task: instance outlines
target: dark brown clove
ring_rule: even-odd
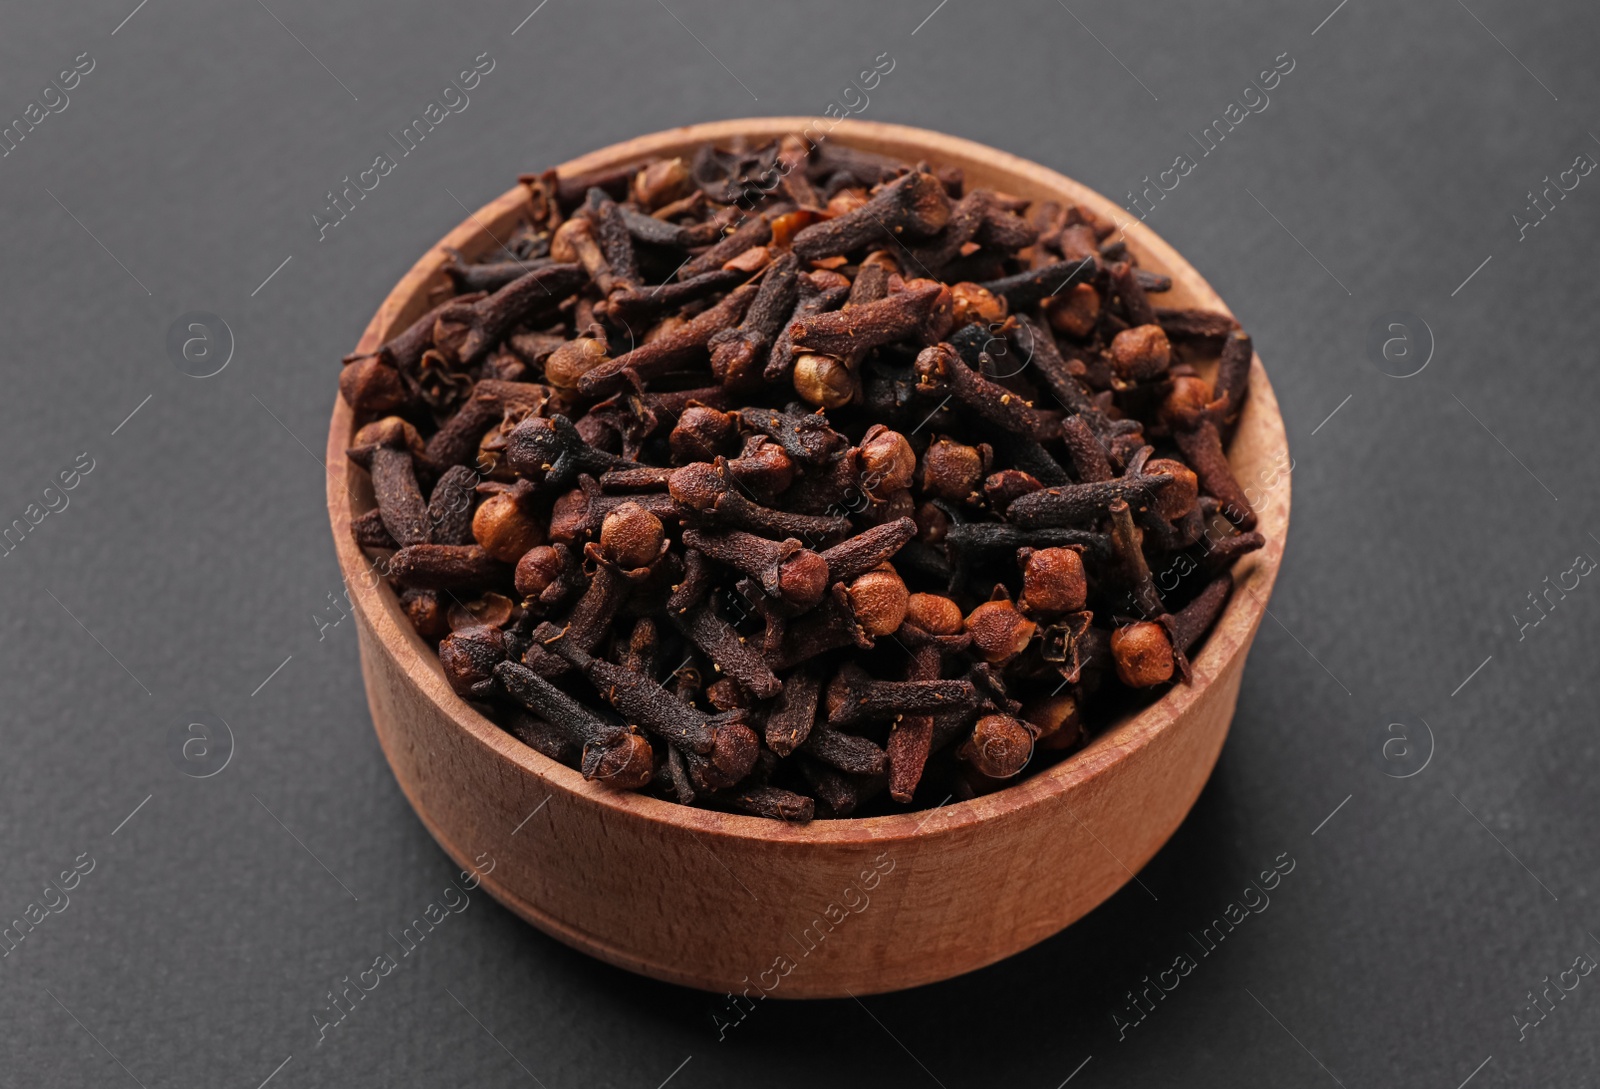
[[[648,325],[663,314],[722,291],[730,290],[747,278],[747,274],[737,269],[713,269],[685,280],[649,287],[630,288],[612,293],[605,302],[603,312],[608,320],[642,336]]]
[[[1154,309],[1155,320],[1173,341],[1213,341],[1223,339],[1240,328],[1238,322],[1228,314],[1203,309],[1158,307]]]
[[[871,678],[858,666],[846,663],[835,675],[826,692],[827,722],[833,727],[842,728],[864,720],[966,709],[977,706],[977,693],[970,681],[929,679],[924,680],[884,681]]]
[[[919,353],[915,364],[920,390],[935,395],[946,393],[960,401],[978,415],[996,425],[1038,440],[1054,438],[1058,427],[1053,417],[1039,410],[1005,387],[972,370],[948,344],[938,344]]]
[[[1110,267],[1112,284],[1122,303],[1123,314],[1131,326],[1157,325],[1158,316],[1136,274],[1135,267],[1126,261],[1118,261]]]
[[[638,385],[689,361],[704,350],[708,342],[716,333],[732,327],[739,321],[757,290],[755,285],[747,284],[736,289],[715,305],[673,331],[646,342],[588,371],[578,382],[578,390],[588,396],[599,396],[614,392],[631,383]]]
[[[474,491],[478,479],[477,474],[464,466],[456,465],[442,473],[432,489],[427,506],[427,518],[429,525],[429,539],[432,543],[458,545],[472,543],[472,531]]]
[[[814,817],[815,801],[811,798],[779,787],[769,786],[749,786],[739,788],[717,795],[715,800],[733,809],[750,815],[778,819],[798,823],[809,822]]]
[[[431,539],[427,507],[416,478],[413,461],[424,449],[422,440],[412,425],[398,417],[388,417],[360,429],[348,454],[351,460],[368,469],[379,512],[385,527],[396,542],[402,546],[423,544]]]
[[[677,508],[669,495],[658,493],[611,495],[603,494],[597,482],[587,475],[579,475],[579,487],[558,498],[552,508],[549,520],[549,535],[553,540],[569,543],[591,535],[599,530],[605,517],[624,503],[635,503],[659,518],[676,518]]]
[[[745,498],[728,480],[724,458],[715,464],[697,463],[676,470],[669,481],[670,494],[683,518],[711,527],[736,528],[774,537],[793,537],[830,542],[848,535],[851,527],[848,518],[840,516],[798,514],[764,507]]]
[[[767,655],[770,665],[776,670],[787,670],[829,651],[848,646],[870,649],[875,643],[862,629],[856,618],[850,597],[843,584],[836,584],[818,607],[786,627],[779,652]]]
[[[524,274],[557,263],[547,258],[518,259],[468,263],[460,252],[446,248],[446,261],[442,269],[450,278],[458,295],[476,292],[488,293],[498,290]],[[432,325],[430,321],[427,331],[431,339]]]
[[[765,743],[780,756],[788,756],[806,740],[814,725],[822,687],[820,674],[812,667],[803,667],[790,674],[785,682],[777,702],[764,723]]]
[[[375,550],[379,549],[392,550],[400,547],[383,523],[380,510],[374,509],[352,519],[351,525],[353,538],[361,548]]]
[[[1109,505],[1110,535],[1113,555],[1130,602],[1143,619],[1153,619],[1165,613],[1166,609],[1158,594],[1142,549],[1142,536],[1133,522],[1130,508],[1125,499],[1118,498]]]
[[[705,654],[716,671],[725,674],[757,698],[769,699],[778,695],[783,686],[762,657],[733,627],[716,615],[710,603],[704,603],[686,613],[669,611],[669,618],[695,646]]]
[[[828,584],[856,579],[891,559],[896,552],[917,534],[916,522],[909,518],[901,518],[864,531],[824,551],[820,558],[825,562]]]
[[[539,413],[550,402],[552,392],[549,387],[536,383],[483,380],[475,384],[471,397],[426,442],[426,457],[430,463],[439,467],[469,464],[486,431],[505,419],[508,412]]]
[[[799,320],[790,329],[793,343],[800,350],[828,355],[842,360],[879,346],[917,336],[928,326],[940,301],[942,286],[930,281],[875,301]]]
[[[1106,515],[1112,503],[1118,500],[1132,500],[1142,504],[1150,502],[1158,489],[1173,479],[1165,474],[1140,472],[1107,481],[1049,488],[1022,496],[1012,503],[1005,513],[1011,522],[1025,529],[1082,526],[1094,523]]]
[[[511,570],[477,545],[419,544],[401,548],[390,560],[388,572],[401,585],[416,589],[461,590],[491,587],[504,584]]]
[[[583,705],[530,670],[513,662],[500,662],[494,667],[493,676],[503,691],[551,725],[560,729],[582,747],[582,770],[586,779],[597,780],[618,789],[638,789],[648,784],[651,778],[653,755],[649,742],[642,736],[596,715]]]
[[[1063,290],[1091,279],[1096,271],[1094,262],[1086,260],[1078,262],[1060,262],[986,282],[981,285],[993,295],[1005,297],[1012,311],[1016,312],[1057,294]]]
[[[629,465],[624,459],[587,445],[568,418],[560,414],[547,417],[529,417],[519,424],[508,439],[504,455],[508,467],[529,480],[538,481],[541,489],[552,490],[570,487],[581,472],[599,476],[614,467]]]
[[[880,775],[886,770],[886,755],[882,749],[868,739],[836,729],[825,720],[816,724],[800,749],[842,771],[856,775]]]
[[[1248,395],[1250,371],[1253,357],[1253,345],[1251,337],[1236,328],[1224,341],[1214,382],[1216,401],[1211,415],[1224,442],[1230,439],[1241,415]]]
[[[685,264],[678,274],[681,279],[689,279],[719,268],[755,247],[765,245],[772,237],[772,219],[783,213],[773,208],[758,214],[747,216],[711,247]]]
[[[498,663],[507,659],[508,649],[506,637],[500,629],[483,624],[452,632],[443,638],[439,646],[440,662],[447,681],[459,696],[476,699],[488,699],[494,689],[494,668]]]
[[[1230,597],[1233,587],[1233,579],[1230,573],[1224,572],[1211,581],[1194,599],[1178,612],[1161,618],[1170,639],[1178,667],[1185,683],[1189,682],[1191,674],[1187,653],[1216,621]]]
[[[826,418],[821,413],[805,414],[765,409],[744,409],[737,412],[741,425],[766,436],[778,443],[790,457],[808,465],[820,465],[837,459],[848,447],[848,440],[830,427]]]
[[[806,610],[820,601],[830,582],[837,581],[826,558],[804,547],[801,541],[793,538],[775,541],[737,530],[715,534],[689,529],[682,534],[685,545],[757,579],[766,593],[790,606]]]
[[[798,261],[791,253],[780,258],[766,269],[759,289],[739,325],[716,333],[708,341],[712,374],[727,389],[747,392],[760,386],[768,351],[793,310],[798,291]]]
[[[454,303],[443,308],[436,319],[433,334],[434,347],[465,363],[473,362],[484,354],[517,324],[543,311],[554,311],[560,300],[584,285],[585,270],[577,264],[553,264],[527,273],[486,297],[473,303]]]
[[[882,189],[864,204],[852,211],[806,228],[796,235],[793,242],[794,252],[804,260],[814,260],[848,253],[872,242],[886,239],[898,241],[900,236],[929,237],[944,227],[950,216],[950,201],[938,179],[931,174],[914,171]]]
[[[1221,434],[1210,416],[1212,400],[1210,386],[1200,378],[1178,378],[1161,409],[1162,418],[1172,432],[1173,439],[1198,477],[1201,489],[1221,502],[1221,513],[1243,531],[1255,528],[1257,518],[1248,498],[1234,476],[1222,444]]]
[[[776,337],[763,373],[767,383],[779,383],[788,381],[794,365],[797,350],[793,340],[793,329],[818,315],[834,311],[846,301],[853,287],[852,282],[836,272],[819,270],[798,276],[798,301],[788,321]]]

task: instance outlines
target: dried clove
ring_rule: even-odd
[[[586,779],[598,780],[618,789],[638,789],[649,783],[654,755],[648,740],[639,734],[601,718],[564,692],[530,670],[508,660],[494,665],[493,678],[505,693],[551,725],[561,729],[582,748],[581,768]]]
[[[436,648],[445,680],[530,747],[609,786],[776,821],[875,815],[987,793],[1068,755],[1125,710],[1191,678],[1190,658],[1231,600],[1231,564],[1266,543],[1225,457],[1247,401],[1253,357],[1250,339],[1226,313],[1153,304],[1172,280],[1139,264],[1140,248],[1086,206],[1031,201],[967,184],[958,168],[905,162],[795,135],[571,174],[526,174],[523,218],[491,253],[448,253],[436,289],[449,296],[373,352],[348,359],[338,384],[358,423],[347,456],[370,476],[374,509],[352,512],[352,534],[398,592],[405,617]]]
[[[950,203],[942,185],[932,174],[913,171],[882,189],[871,199],[854,210],[806,228],[793,237],[794,252],[804,260],[813,260],[845,254],[877,241],[898,239],[901,234],[924,237],[934,235],[947,224],[950,214]]]
[[[436,319],[433,334],[433,346],[465,363],[470,363],[483,355],[518,323],[529,319],[542,309],[553,311],[560,300],[583,285],[584,271],[579,265],[558,263],[530,271],[488,296],[470,304],[457,302],[443,308]]]

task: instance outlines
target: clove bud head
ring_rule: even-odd
[[[820,602],[828,588],[828,564],[817,552],[807,549],[795,553],[783,562],[779,569],[778,582],[779,597],[784,601],[801,609],[808,609]]]
[[[668,479],[668,490],[674,502],[698,513],[713,509],[726,490],[726,484],[713,464],[698,461],[673,472]]]
[[[1079,611],[1084,608],[1087,598],[1087,582],[1081,556],[1077,550],[1062,546],[1035,550],[1019,549],[1018,561],[1023,564],[1023,586],[1021,606],[1030,613],[1048,615]]]
[[[1161,377],[1167,370],[1171,361],[1171,345],[1165,332],[1159,325],[1147,324],[1124,330],[1116,335],[1107,351],[1116,376],[1128,382],[1150,381]]]
[[[1004,512],[1011,502],[1023,495],[1039,490],[1044,486],[1037,478],[1023,470],[1013,469],[1006,469],[992,474],[984,481],[983,490],[991,508],[998,512]]]
[[[969,763],[981,774],[990,778],[1003,779],[1014,777],[1024,769],[1032,756],[1034,734],[1025,723],[1004,714],[989,714],[979,719],[975,725],[972,736],[958,750],[958,756]]]
[[[389,416],[365,425],[357,431],[349,448],[354,452],[379,447],[408,451],[415,459],[425,457],[425,445],[416,428],[409,422],[398,416]]]
[[[1175,666],[1172,644],[1165,628],[1155,622],[1139,621],[1114,630],[1110,642],[1118,676],[1123,683],[1131,687],[1149,687],[1161,684],[1171,679]]]
[[[668,442],[674,461],[680,464],[704,461],[708,462],[724,452],[737,430],[737,418],[735,414],[721,411],[697,402],[691,402],[682,414],[669,435]]]
[[[956,441],[946,436],[939,436],[929,446],[923,456],[920,484],[923,489],[947,500],[962,501],[974,493],[983,479],[986,460],[979,449]]]
[[[562,576],[564,565],[560,555],[554,547],[541,545],[530,549],[518,560],[514,575],[514,584],[517,592],[530,601],[537,599]]]
[[[875,424],[864,435],[858,451],[859,463],[863,474],[865,490],[876,498],[883,499],[909,488],[913,481],[916,464],[915,454],[908,440],[901,434],[881,424]]]
[[[1054,330],[1078,338],[1088,337],[1093,331],[1099,319],[1101,304],[1099,294],[1091,284],[1081,283],[1073,286],[1070,290],[1047,301],[1046,310],[1049,323]]]
[[[492,681],[494,666],[508,656],[504,632],[497,628],[485,626],[476,626],[453,632],[443,638],[439,646],[439,656],[446,680],[458,695],[469,697],[479,694],[483,686]]]
[[[563,344],[550,354],[545,363],[545,377],[550,385],[566,390],[575,390],[580,379],[591,370],[609,360],[608,347],[600,340],[590,337],[582,337]]]
[[[404,592],[400,598],[401,605],[411,623],[425,639],[438,639],[450,633],[446,611],[441,604],[436,591],[411,589]]]
[[[1024,616],[1012,602],[1002,597],[979,605],[965,618],[965,628],[972,638],[972,650],[986,662],[997,665],[1003,664],[1020,655],[1028,646],[1036,629],[1036,624]]]
[[[639,204],[651,211],[686,195],[691,186],[691,176],[687,166],[682,158],[675,157],[649,164],[637,173],[632,182],[632,194]]]
[[[581,765],[585,779],[600,782],[621,790],[638,790],[650,783],[653,773],[654,756],[650,743],[642,734],[630,731],[611,745],[602,747],[592,742],[584,748]]]
[[[600,540],[601,551],[607,560],[624,569],[634,569],[647,566],[661,554],[665,531],[660,519],[631,500],[622,504],[605,517],[601,527]]]
[[[351,363],[342,370],[339,381],[341,394],[357,415],[367,415],[391,411],[402,407],[410,397],[399,372],[376,357],[369,357]]]
[[[902,579],[891,564],[884,563],[860,576],[848,585],[847,590],[858,623],[866,634],[875,637],[889,635],[898,629],[905,618],[909,600],[909,593]]]
[[[549,537],[553,540],[565,543],[572,543],[584,532],[588,522],[588,495],[580,488],[574,488],[558,498],[552,507],[549,519]]]
[[[1172,388],[1159,410],[1161,421],[1174,431],[1190,431],[1206,419],[1207,407],[1212,399],[1211,385],[1203,379],[1191,376],[1180,376],[1173,380]]]
[[[950,636],[960,634],[963,629],[964,619],[959,606],[951,598],[929,593],[918,593],[909,595],[905,620],[932,635]]]
[[[834,357],[817,353],[805,353],[797,357],[794,362],[793,383],[797,394],[808,403],[827,409],[837,409],[851,402],[854,395],[854,379],[845,363]]]
[[[571,218],[562,223],[551,237],[549,253],[550,258],[561,263],[579,263],[582,251],[594,245],[589,222],[582,218]]]
[[[749,774],[759,756],[760,742],[752,729],[741,722],[724,723],[715,730],[712,750],[710,754],[711,764],[725,777],[727,785],[733,785]]]
[[[764,435],[757,434],[748,439],[740,456],[728,463],[729,473],[741,484],[762,496],[775,496],[786,490],[793,482],[796,474],[793,461],[780,445]]]
[[[472,531],[475,540],[494,558],[506,563],[516,563],[531,549],[545,542],[544,527],[514,490],[492,494],[482,502],[473,516]]]
[[[705,696],[707,700],[716,711],[721,712],[750,707],[752,703],[752,698],[749,692],[736,681],[729,677],[723,677],[706,687]]]
[[[1199,487],[1197,474],[1184,463],[1174,459],[1160,458],[1147,461],[1145,468],[1146,473],[1169,475],[1172,479],[1157,490],[1153,506],[1157,513],[1168,522],[1175,522],[1187,516],[1195,507],[1198,501]]]

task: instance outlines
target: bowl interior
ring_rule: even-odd
[[[327,451],[329,505],[339,559],[354,605],[363,611],[384,645],[442,712],[479,743],[551,790],[587,796],[595,803],[713,837],[817,842],[904,839],[973,824],[1015,809],[1043,804],[1085,784],[1166,729],[1180,729],[1185,713],[1224,663],[1245,652],[1265,608],[1282,556],[1289,511],[1288,448],[1276,400],[1258,356],[1253,361],[1249,399],[1228,454],[1241,483],[1273,481],[1257,504],[1259,527],[1268,544],[1235,565],[1235,592],[1193,662],[1193,682],[1175,686],[1154,703],[1096,736],[1082,751],[999,792],[935,809],[882,816],[815,821],[803,826],[686,806],[636,793],[609,790],[522,744],[453,693],[446,683],[436,654],[410,627],[389,584],[369,574],[372,566],[351,537],[350,521],[374,506],[366,474],[349,472],[344,452],[353,431],[352,414],[337,396]],[[1116,204],[1059,173],[993,148],[922,129],[858,121],[829,122],[803,118],[761,118],[712,123],[669,130],[596,151],[557,168],[566,175],[686,152],[704,142],[746,137],[757,142],[792,133],[903,158],[961,167],[968,182],[1029,199],[1081,204],[1121,227],[1142,268],[1172,277],[1173,289],[1158,299],[1162,306],[1228,309],[1201,276],[1167,244]],[[426,253],[380,306],[356,349],[371,352],[437,303],[448,279],[442,271],[448,247],[474,258],[495,248],[528,212],[526,192],[519,185],[476,212]]]

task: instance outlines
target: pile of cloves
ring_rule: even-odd
[[[734,144],[583,175],[525,175],[526,215],[482,260],[450,254],[433,308],[375,352],[347,358],[339,387],[360,424],[347,454],[369,473],[377,504],[352,526],[455,689],[523,742],[606,786],[792,822],[929,807],[995,790],[1080,748],[1088,737],[1190,676],[1189,658],[1230,597],[1232,561],[1265,543],[1224,454],[1248,394],[1252,343],[1227,314],[1156,306],[1171,281],[1142,269],[1113,226],[1086,208],[965,186],[961,171],[791,136],[765,145]]]

